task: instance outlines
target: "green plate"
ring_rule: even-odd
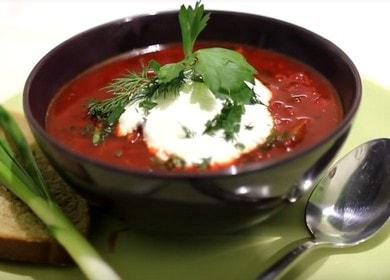
[[[187,279],[191,280],[212,279],[238,280],[253,279],[279,254],[285,251],[287,245],[308,236],[304,223],[304,199],[295,205],[284,209],[281,213],[264,223],[242,232],[231,234],[190,236],[186,235],[164,236],[156,234],[147,234],[133,230],[114,218],[101,214],[94,220],[91,239],[93,243],[124,279],[161,279],[178,280]],[[349,249],[320,249],[309,252],[283,279],[390,279],[390,239],[388,239],[390,228],[389,222],[382,231],[364,244]],[[362,105],[350,135],[340,155],[367,140],[380,137],[390,137],[390,111],[387,106],[390,102],[390,91],[383,88],[369,81],[364,81],[364,89]],[[44,280],[80,279],[82,276],[76,267],[64,268],[1,261],[0,266],[0,279],[9,280],[35,279]],[[11,110],[21,111],[21,97],[19,95],[4,104]]]

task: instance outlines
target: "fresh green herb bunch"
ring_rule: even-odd
[[[48,232],[63,246],[88,279],[101,280],[109,279],[116,280],[120,278],[102,258],[99,254],[85,238],[75,227],[52,198],[47,185],[37,164],[30,148],[21,130],[15,121],[4,108],[0,105],[0,130],[5,136],[0,135],[0,182],[22,201],[46,224]]]
[[[213,120],[208,123],[205,133],[212,133],[219,129],[224,130],[225,138],[229,140],[234,138],[234,134],[238,132],[242,115],[245,111],[245,104],[259,103],[253,91],[246,85],[245,81],[253,83],[256,71],[245,59],[241,54],[235,51],[223,48],[206,48],[193,51],[193,47],[200,32],[205,28],[210,17],[210,13],[205,13],[203,4],[197,2],[194,8],[190,6],[186,7],[182,5],[179,12],[179,21],[181,30],[184,59],[178,62],[161,65],[154,60],[150,61],[141,73],[129,73],[122,77],[115,79],[107,88],[114,96],[103,101],[92,101],[88,107],[89,115],[96,119],[100,125],[99,129],[94,133],[93,140],[94,144],[98,144],[113,131],[113,127],[116,123],[128,104],[136,103],[147,112],[155,107],[159,98],[177,94],[184,83],[196,81],[205,83],[214,95],[218,98],[225,100],[225,105],[221,113]],[[153,75],[147,74],[153,71]]]

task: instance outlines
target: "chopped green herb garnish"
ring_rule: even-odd
[[[93,133],[95,129],[95,126],[92,124],[90,123],[88,124],[82,128],[80,133],[81,133],[82,136],[91,136]]]
[[[273,147],[280,146],[291,137],[289,133],[287,131],[279,132],[274,129],[273,129],[271,133],[267,138],[266,142],[260,146],[260,148],[262,151],[266,151]]]
[[[185,135],[184,134],[184,138],[193,138],[195,136],[195,132],[191,130],[187,127],[182,125],[182,128]]]
[[[243,105],[235,104],[227,101],[220,113],[213,119],[206,124],[206,128],[205,133],[214,134],[216,130],[224,129],[224,135],[226,140],[232,140],[235,134],[239,131],[240,127],[240,123],[242,114],[244,113],[245,109]]]
[[[92,142],[95,146],[96,145],[100,144],[103,139],[101,132],[99,130],[95,130],[95,131],[92,136]]]
[[[208,158],[203,158],[201,162],[202,163],[197,164],[196,167],[201,170],[205,170],[210,166],[211,162],[211,158],[210,157]]]
[[[151,99],[147,99],[139,103],[139,107],[144,108],[146,113],[147,113],[157,105],[157,103],[153,101],[149,100]]]
[[[169,170],[174,169],[182,169],[186,167],[186,163],[185,160],[177,156],[173,155],[168,159],[168,160],[164,162],[164,166]]]
[[[94,145],[98,145],[102,143],[106,137],[110,135],[112,132],[114,128],[113,126],[101,126],[103,127],[97,126],[96,128],[95,126],[92,135],[92,142]]]
[[[302,141],[304,135],[306,130],[306,122],[303,122],[288,130],[280,132],[274,129],[268,137],[266,141],[263,145],[259,146],[262,151],[266,151],[271,148],[274,147],[290,147],[299,142]]]
[[[177,169],[183,169],[186,167],[186,163],[185,160],[175,155],[171,155],[168,159],[164,161],[159,158],[155,156],[151,157],[151,161],[156,165],[164,169],[170,170]]]
[[[245,145],[241,143],[237,143],[236,142],[235,147],[240,150],[244,150],[245,149]]]
[[[251,130],[255,127],[251,124],[247,124],[243,127],[247,130]]]
[[[108,99],[100,101],[95,100],[90,102],[88,106],[88,114],[94,118],[101,124],[102,128],[98,129],[101,131],[99,133],[95,130],[92,135],[92,141],[94,145],[100,143],[99,139],[104,139],[106,135],[102,131],[111,132],[114,126],[123,112],[125,111],[125,107],[129,101],[129,96],[124,93],[119,93]]]

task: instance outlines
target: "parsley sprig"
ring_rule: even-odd
[[[196,40],[201,31],[205,28],[210,17],[210,14],[204,14],[204,6],[198,2],[197,2],[194,9],[190,6],[187,9],[183,4],[181,7],[179,13],[179,21],[181,30],[183,45],[183,50],[186,57],[189,57],[192,53],[193,47]]]
[[[113,131],[114,126],[124,111],[126,106],[138,102],[138,106],[144,109],[146,113],[153,109],[158,103],[158,99],[165,98],[169,95],[178,94],[183,84],[193,81],[203,82],[217,98],[225,100],[225,105],[220,114],[208,123],[205,133],[213,133],[217,130],[222,129],[226,139],[232,139],[234,134],[238,132],[242,115],[245,111],[244,104],[252,104],[257,100],[253,90],[246,85],[245,81],[253,84],[256,71],[245,59],[240,53],[229,49],[221,48],[206,48],[193,51],[194,45],[201,31],[205,28],[210,17],[210,13],[205,13],[203,4],[197,2],[194,8],[190,6],[186,7],[182,5],[179,12],[179,20],[182,38],[183,51],[185,55],[184,59],[178,62],[161,65],[156,61],[151,60],[141,73],[129,73],[122,77],[113,80],[107,90],[113,94],[111,98],[104,100],[91,102],[88,107],[89,114],[99,122],[98,136],[94,135],[97,144]],[[152,75],[148,74],[153,71]]]

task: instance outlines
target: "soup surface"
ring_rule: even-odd
[[[270,158],[279,157],[317,142],[331,132],[342,119],[342,110],[337,93],[327,80],[314,70],[307,66],[293,59],[271,51],[238,44],[205,42],[197,45],[198,48],[218,46],[233,49],[241,53],[246,59],[259,72],[255,77],[271,90],[272,96],[268,108],[274,120],[274,128],[266,143],[251,152],[244,154],[238,159],[230,163],[237,165],[247,162],[254,162],[266,160]],[[102,161],[118,166],[146,170],[157,170],[165,167],[155,162],[155,158],[148,148],[143,138],[141,129],[124,137],[109,136],[100,145],[93,145],[89,131],[93,122],[88,115],[87,104],[94,99],[102,100],[112,95],[104,89],[112,80],[130,71],[141,71],[143,66],[153,59],[163,64],[179,61],[183,58],[183,52],[180,43],[163,47],[153,46],[140,51],[113,58],[93,67],[76,77],[58,91],[49,108],[46,120],[46,126],[48,133],[75,152]],[[227,167],[220,164],[209,169],[217,169]],[[198,169],[191,168],[186,171],[193,171]]]

